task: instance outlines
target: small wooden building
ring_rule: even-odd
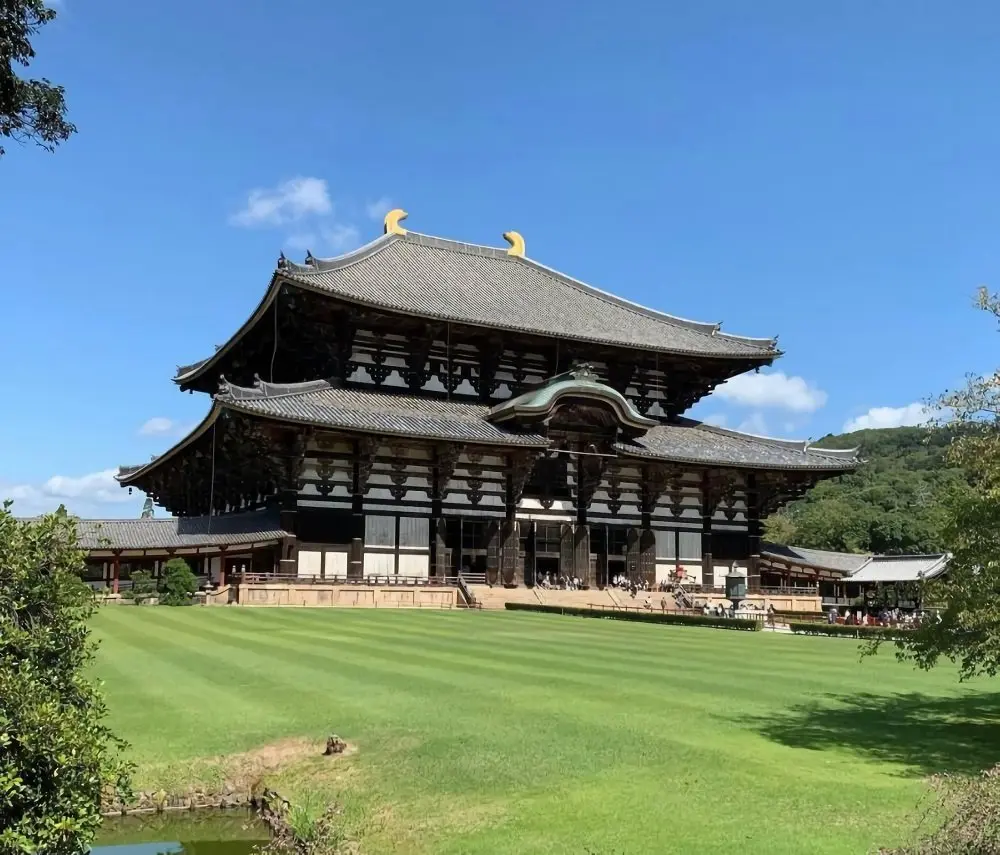
[[[853,470],[856,450],[834,450],[712,427],[683,417],[693,404],[727,379],[769,365],[781,355],[774,340],[724,334],[718,324],[688,321],[634,304],[528,259],[521,235],[508,231],[506,250],[407,232],[399,209],[387,215],[382,237],[334,259],[279,260],[263,299],[232,337],[207,358],[177,370],[177,387],[211,397],[204,420],[172,448],[145,465],[121,468],[121,485],[141,489],[179,518],[210,516],[218,524],[273,511],[281,537],[272,570],[307,577],[449,577],[461,571],[509,585],[531,584],[542,575],[575,577],[592,587],[620,575],[717,587],[733,563],[748,570],[750,588],[757,587],[762,518],[821,479]]]
[[[912,609],[919,604],[912,598],[920,583],[941,577],[946,573],[950,556],[946,553],[914,555],[884,555],[845,553],[764,543],[758,565],[762,593],[795,593],[819,595],[824,607],[848,607],[859,601],[875,600],[875,595],[881,588],[881,602]],[[897,595],[886,597],[887,591]]]

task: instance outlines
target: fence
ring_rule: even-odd
[[[431,586],[458,586],[458,577],[433,577],[392,575],[355,577],[351,576],[301,576],[294,574],[262,573],[242,573],[237,578],[240,584],[297,584],[350,585],[369,586],[373,585],[390,586],[422,587]]]

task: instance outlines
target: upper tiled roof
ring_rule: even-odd
[[[597,289],[529,259],[510,255],[505,250],[407,232],[404,236],[388,234],[351,253],[327,261],[309,257],[307,265],[283,261],[278,274],[289,280],[362,304],[432,318],[599,343],[623,345],[659,351],[714,357],[739,357],[771,361],[778,354],[774,340],[748,338],[721,333],[717,324],[693,322],[655,311]]]
[[[78,520],[78,533],[80,546],[85,549],[120,549],[125,550],[178,548],[183,547],[235,545],[275,540],[288,536],[279,526],[276,512],[268,510],[231,515],[192,518]]]

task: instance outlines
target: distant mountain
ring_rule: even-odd
[[[944,518],[943,501],[948,491],[963,483],[962,471],[946,464],[945,453],[954,435],[950,429],[904,427],[891,429],[864,430],[846,434],[827,436],[814,444],[819,447],[859,447],[864,464],[853,474],[819,484],[802,499],[793,503],[766,521],[766,536],[772,541],[800,546],[849,552],[900,554],[946,551],[947,546],[942,537]]]

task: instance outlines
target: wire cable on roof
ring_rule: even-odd
[[[212,440],[211,463],[210,498],[208,513],[208,533],[210,536],[212,529],[212,522],[214,506],[215,470],[216,437],[217,425],[217,419],[212,426]]]
[[[274,383],[274,368],[278,344],[278,300],[276,296],[273,304],[274,308],[274,325],[273,348],[270,366],[270,382]]]

